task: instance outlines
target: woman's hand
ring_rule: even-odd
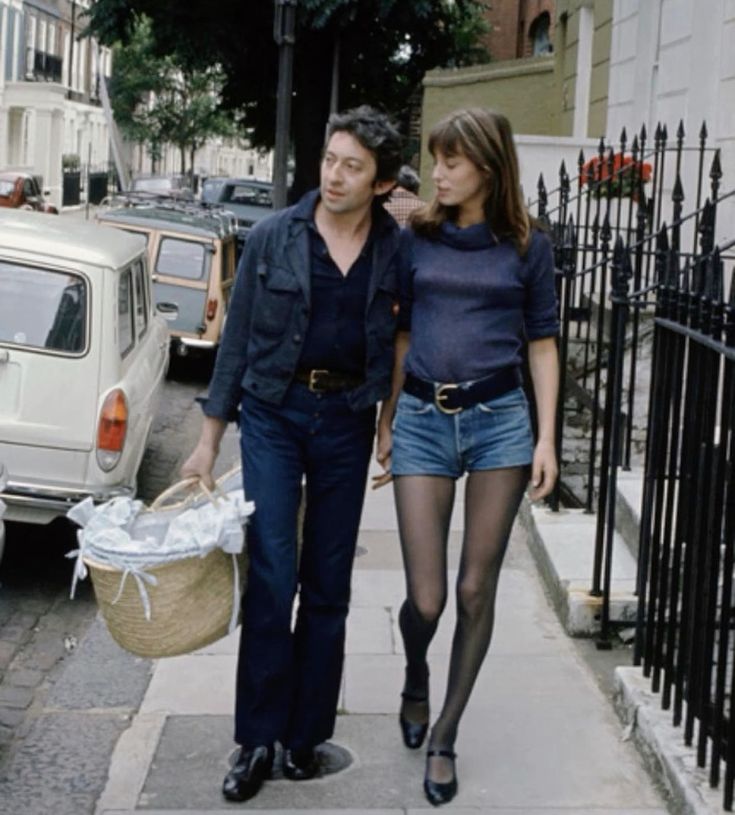
[[[558,474],[558,466],[553,442],[540,440],[537,444],[534,451],[531,478],[531,487],[528,494],[531,501],[537,501],[547,496],[553,490]]]
[[[212,473],[217,455],[217,450],[206,443],[200,441],[191,454],[181,467],[180,474],[182,478],[196,477],[210,490],[214,489],[214,480]]]
[[[390,471],[391,463],[392,441],[392,430],[389,423],[380,421],[378,425],[377,433],[376,456],[376,461],[384,468],[384,473],[373,477],[372,489],[376,489],[383,486],[392,480],[392,476]]]

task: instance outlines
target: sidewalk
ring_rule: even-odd
[[[347,654],[335,744],[324,754],[329,764],[350,763],[345,769],[309,782],[295,783],[276,777],[247,805],[226,804],[219,791],[232,749],[232,718],[237,640],[232,636],[195,654],[157,662],[140,707],[114,749],[106,788],[97,805],[98,815],[145,812],[149,815],[229,814],[239,808],[283,813],[408,814],[432,809],[422,794],[423,753],[405,750],[400,740],[396,715],[403,670],[402,645],[395,620],[405,592],[390,488],[368,494],[353,581],[353,598],[348,627]],[[632,745],[621,740],[622,728],[612,708],[577,655],[543,594],[522,528],[515,530],[500,587],[495,639],[464,718],[457,747],[460,791],[447,812],[499,815],[665,815],[666,809],[648,778]],[[440,707],[455,613],[450,602],[430,653],[432,709]],[[450,565],[455,569],[460,545],[462,506],[459,502],[452,527]]]

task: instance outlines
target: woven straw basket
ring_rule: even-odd
[[[156,585],[145,583],[150,603],[150,619],[146,619],[144,607],[135,578],[129,575],[120,593],[121,570],[84,558],[91,576],[98,605],[112,638],[123,648],[137,655],[150,658],[170,657],[194,651],[226,635],[232,620],[234,571],[233,556],[216,548],[203,558],[191,557],[147,568],[146,573],[156,577]],[[174,485],[159,496],[150,508],[151,512],[158,509],[172,494],[192,485],[192,479]],[[239,555],[238,562],[240,578],[245,575],[245,555]],[[167,510],[185,506],[189,501],[183,501],[178,504],[166,506]]]

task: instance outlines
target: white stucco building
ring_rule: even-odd
[[[666,123],[670,144],[674,143],[679,122],[683,120],[688,145],[696,146],[703,121],[707,123],[709,152],[705,155],[705,172],[709,172],[714,150],[720,149],[724,184],[731,189],[735,184],[735,12],[735,0],[614,0],[608,100],[608,134],[615,139],[623,127],[632,123],[645,123],[651,136],[657,122]],[[682,180],[685,192],[684,213],[693,209],[698,157],[697,151],[688,151],[682,164]],[[718,219],[717,238],[722,241],[735,238],[735,200],[724,201]]]
[[[43,177],[44,187],[50,190],[50,200],[58,206],[62,199],[62,155],[75,155],[83,166],[105,167],[109,159],[109,141],[106,122],[98,98],[99,74],[109,75],[111,68],[111,52],[88,38],[77,39],[83,24],[82,16],[90,0],[0,0],[0,166],[26,169]]]

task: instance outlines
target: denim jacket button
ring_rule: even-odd
[[[294,344],[295,343],[300,343],[302,340],[302,338],[300,334],[295,334],[293,337]]]

